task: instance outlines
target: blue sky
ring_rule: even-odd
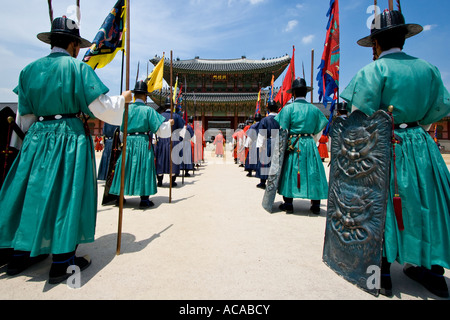
[[[309,84],[311,77],[311,51],[314,50],[314,80],[321,59],[326,32],[325,28],[328,20],[326,14],[329,8],[329,0],[181,0],[160,1],[152,0],[130,0],[131,8],[131,58],[130,78],[134,83],[138,62],[140,63],[140,75],[145,76],[148,58],[165,53],[168,58],[172,49],[174,59],[191,59],[196,56],[207,59],[224,59],[239,58],[244,55],[249,59],[274,58],[287,54],[292,55],[292,46],[296,47],[295,56],[296,76],[302,76],[302,64]],[[50,30],[47,0],[24,0],[12,1],[0,0],[2,7],[0,23],[0,102],[16,102],[18,97],[11,91],[16,85],[20,71],[29,63],[48,54],[51,48],[36,38],[37,33]],[[446,87],[450,90],[450,62],[448,58],[450,50],[448,14],[450,10],[450,0],[402,0],[402,8],[407,23],[418,23],[425,27],[425,32],[407,40],[404,51],[412,55],[425,59],[439,68]],[[369,34],[367,23],[373,13],[368,6],[374,5],[372,0],[340,0],[341,55],[340,66],[340,92],[344,89],[356,72],[372,60],[372,49],[359,47],[355,41]],[[117,0],[81,0],[81,35],[88,40],[93,39],[104,19]],[[121,55],[117,55],[114,61],[104,68],[96,71],[99,76],[110,89],[110,95],[120,94],[120,77]],[[54,16],[66,15],[73,18],[75,1],[58,0],[53,2]],[[382,10],[388,7],[388,0],[377,0]],[[82,59],[85,52],[84,48],[77,59]],[[314,91],[314,102],[318,100],[317,91]],[[275,85],[281,86],[282,75]],[[149,72],[154,68],[150,63]]]

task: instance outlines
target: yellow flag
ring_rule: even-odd
[[[176,77],[176,81],[173,93],[173,102],[175,106],[176,104],[177,91],[178,81],[178,77]]]
[[[126,0],[118,0],[114,7],[108,15],[101,26],[92,43],[92,46],[88,49],[83,58],[83,61],[95,69],[104,67],[112,61],[118,51],[124,50],[125,46],[126,22]]]
[[[164,55],[147,78],[147,82],[148,92],[150,92],[161,89],[163,85],[163,81],[164,63]]]

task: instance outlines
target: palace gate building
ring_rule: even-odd
[[[273,75],[275,81],[284,72],[291,60],[289,54],[278,58],[256,60],[248,59],[244,56],[238,59],[200,59],[199,57],[189,60],[173,59],[172,64],[172,85],[174,86],[178,76],[178,90],[182,85],[182,105],[183,111],[187,111],[188,117],[193,116],[196,121],[202,121],[202,125],[205,130],[216,128],[221,130],[225,136],[225,129],[237,130],[238,124],[244,122],[255,115],[257,99],[260,89],[270,87]],[[164,110],[165,99],[170,95],[170,88],[165,88],[154,92],[149,96],[160,109]],[[263,89],[261,93],[260,113],[264,117],[266,110],[266,106],[269,90]],[[170,84],[170,59],[164,59],[164,80]],[[156,66],[161,58],[156,56],[149,61]]]

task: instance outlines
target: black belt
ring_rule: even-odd
[[[46,116],[40,116],[38,117],[38,121],[47,121],[64,119],[71,118],[79,118],[81,114],[77,113],[72,113],[74,114],[61,114]]]
[[[292,134],[291,137],[304,137],[313,136],[313,134],[306,133],[302,133],[300,134]]]
[[[419,124],[416,120],[416,122],[406,123],[395,124],[394,127],[396,129],[403,129],[417,127],[419,126]]]
[[[136,132],[134,133],[128,133],[127,136],[138,135],[147,135],[150,133],[148,132]]]

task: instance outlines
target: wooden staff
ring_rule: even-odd
[[[120,195],[119,200],[119,210],[118,233],[116,253],[118,255],[120,254],[121,244],[122,222],[123,213],[124,191],[125,167],[127,135],[128,117],[128,103],[126,103],[124,113],[124,120],[123,143],[122,152],[121,175]],[[128,0],[126,7],[126,90],[129,90],[130,50],[130,0]]]
[[[393,9],[393,0],[389,0],[389,10],[392,11]]]
[[[314,49],[312,49],[311,54],[311,87],[312,91],[311,92],[311,105],[313,102],[313,92],[314,74]]]
[[[48,4],[49,12],[50,23],[52,24],[53,20],[53,14],[52,1],[50,0],[48,0]]]
[[[173,82],[172,73],[173,75],[173,54],[171,49],[170,58],[170,119],[174,118],[173,117],[173,90],[172,86]],[[169,203],[171,203],[172,197],[172,147],[173,149],[172,135],[170,138],[170,152],[169,156],[170,168],[170,174],[169,178],[170,182],[169,193]]]

